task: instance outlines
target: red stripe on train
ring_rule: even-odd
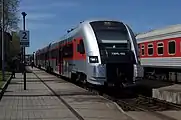
[[[158,58],[165,57],[163,58],[168,57],[181,57],[181,37],[177,37],[179,38],[173,38],[161,40],[152,41],[148,42],[145,42],[139,43],[140,51],[140,58]],[[169,54],[169,41],[171,41],[174,40],[175,42],[175,54]],[[160,55],[158,53],[157,44],[161,42],[162,44],[163,42],[163,47],[164,45],[163,50],[164,48],[163,53],[164,54]],[[149,44],[152,43],[153,45],[153,55],[148,55],[148,44]],[[144,51],[144,52],[146,54],[142,55],[142,46],[145,46]]]

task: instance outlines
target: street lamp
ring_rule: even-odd
[[[2,35],[1,33],[2,41],[2,52],[1,50],[2,54],[2,80],[5,81],[5,67],[4,63],[5,65],[4,60],[4,0],[1,0],[2,4],[2,8],[1,6],[2,10],[2,22],[1,26],[2,30],[1,28]]]
[[[27,14],[24,12],[21,13],[23,17],[23,30],[25,30],[25,18]],[[26,62],[24,61],[25,59],[24,58],[24,54],[23,56],[25,48],[23,47],[21,48],[22,54],[22,62]]]
[[[25,63],[26,65],[25,60],[25,47],[22,47],[23,53],[22,51],[23,55],[22,53],[23,58],[22,56],[23,60],[24,66],[24,90],[26,90],[26,70],[25,65],[26,67]],[[25,32],[25,16],[28,15],[24,12],[21,13],[23,17],[23,29]]]
[[[25,30],[25,18],[27,14],[24,12],[21,13],[23,17],[23,30]]]

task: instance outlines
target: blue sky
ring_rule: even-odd
[[[30,46],[27,50],[27,53],[31,53],[53,41],[58,39],[66,33],[66,30],[72,28],[70,27],[77,25],[81,21],[88,19],[103,18],[116,19],[124,22],[128,24],[132,28],[134,32],[144,32],[149,30],[158,28],[163,27],[168,25],[179,24],[181,23],[181,10],[180,6],[181,4],[181,0],[174,0],[174,2],[170,2],[173,0],[21,0],[20,7],[20,12],[24,11],[28,14],[26,18],[26,27],[30,32]],[[22,29],[22,24],[21,20],[19,25]]]

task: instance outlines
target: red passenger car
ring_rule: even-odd
[[[161,73],[165,73],[168,78],[169,76],[169,72],[179,72],[181,69],[181,26],[180,24],[178,25],[171,26],[161,29],[154,30],[146,33],[140,34],[136,37],[137,39],[140,51],[141,64],[145,67],[144,68],[145,73],[148,72]]]

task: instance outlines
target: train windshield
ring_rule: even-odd
[[[99,21],[95,22],[92,22],[90,23],[94,31],[96,38],[97,39],[99,43],[127,43],[129,39],[128,33],[126,28],[124,24],[120,22],[110,21]]]

